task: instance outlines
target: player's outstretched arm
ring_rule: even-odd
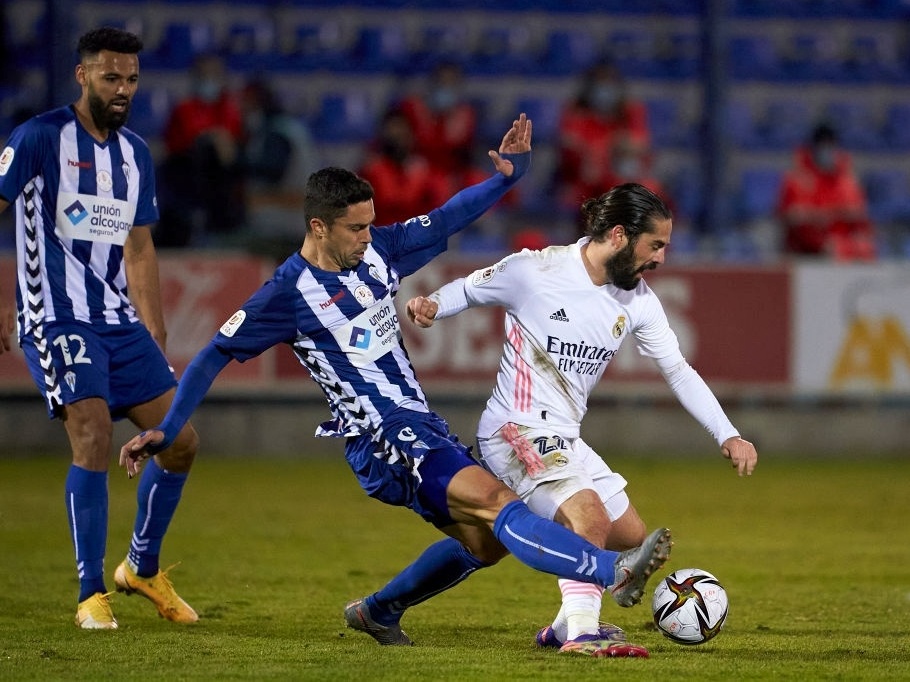
[[[723,455],[732,462],[733,466],[737,469],[739,476],[747,475],[751,475],[757,463],[758,456],[756,449],[752,443],[739,437],[731,437],[724,442],[721,448]]]
[[[502,158],[501,154],[517,154],[531,151],[532,125],[531,120],[527,119],[526,114],[521,113],[518,119],[513,122],[512,126],[506,133],[503,138],[498,152],[493,150],[488,151],[488,155],[492,160],[497,171],[506,177],[511,177],[514,171],[514,167],[511,161]]]
[[[437,302],[429,298],[421,296],[417,296],[409,300],[406,307],[408,318],[419,327],[428,328],[434,324],[436,314],[439,307]]]

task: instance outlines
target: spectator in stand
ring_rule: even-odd
[[[240,99],[244,128],[244,143],[241,150],[240,165],[244,182],[246,214],[246,226],[250,241],[257,243],[274,243],[281,248],[290,242],[292,251],[299,241],[300,219],[303,209],[303,194],[307,178],[320,167],[318,154],[309,129],[297,118],[286,112],[271,87],[263,80],[255,79],[248,82],[242,90]]]
[[[185,246],[200,236],[221,235],[233,232],[243,225],[244,214],[239,167],[239,153],[243,132],[242,115],[236,99],[227,87],[226,70],[222,59],[216,54],[208,53],[197,56],[192,69],[192,95],[176,104],[164,130],[166,157],[160,169],[160,196],[161,218],[155,241],[161,246]]]
[[[452,62],[441,62],[432,71],[426,92],[405,97],[400,104],[401,111],[409,121],[413,130],[417,149],[428,161],[433,172],[442,176],[448,184],[446,195],[450,194],[466,184],[475,184],[486,176],[485,168],[478,166],[475,162],[479,117],[478,108],[464,97],[464,75],[460,66]]]
[[[617,135],[612,148],[609,167],[604,174],[605,180],[611,187],[627,183],[634,183],[642,185],[660,197],[672,212],[672,203],[660,179],[653,173],[652,162],[652,156],[649,151],[624,133]]]
[[[441,205],[449,195],[446,184],[439,175],[434,173],[427,159],[416,152],[415,137],[409,120],[399,108],[393,107],[383,116],[377,137],[358,174],[373,186],[377,199],[375,224],[384,225],[404,221],[425,211],[427,206]]]
[[[815,127],[809,140],[795,151],[793,168],[786,173],[781,186],[778,210],[784,233],[784,251],[789,254],[803,256],[827,256],[841,261],[862,260],[874,260],[876,256],[874,232],[868,213],[865,192],[854,171],[850,154],[842,147],[836,130],[825,122]]]
[[[612,171],[614,148],[620,142],[628,149],[645,159],[650,152],[650,132],[645,104],[630,97],[623,79],[616,66],[608,60],[602,60],[590,68],[583,76],[578,94],[566,106],[561,116],[559,127],[559,142],[556,177],[557,195],[561,205],[573,211],[587,198],[599,196],[616,184]]]

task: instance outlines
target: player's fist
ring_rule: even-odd
[[[439,307],[437,302],[430,298],[419,296],[409,300],[406,307],[407,313],[409,320],[420,327],[427,328],[433,325]]]
[[[721,448],[724,457],[730,460],[740,476],[747,475],[751,475],[757,463],[757,451],[752,443],[739,437],[733,437],[726,440],[723,444]]]

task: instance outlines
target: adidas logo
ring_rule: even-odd
[[[569,320],[566,314],[564,309],[561,308],[549,316],[551,320],[552,319],[558,321],[568,322]]]

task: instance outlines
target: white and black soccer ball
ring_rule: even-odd
[[[699,568],[687,568],[675,571],[664,578],[656,587],[652,601],[652,609],[654,622],[661,633],[676,643],[690,645],[701,644],[715,637],[724,625],[728,612],[728,597],[726,591],[713,574]]]

